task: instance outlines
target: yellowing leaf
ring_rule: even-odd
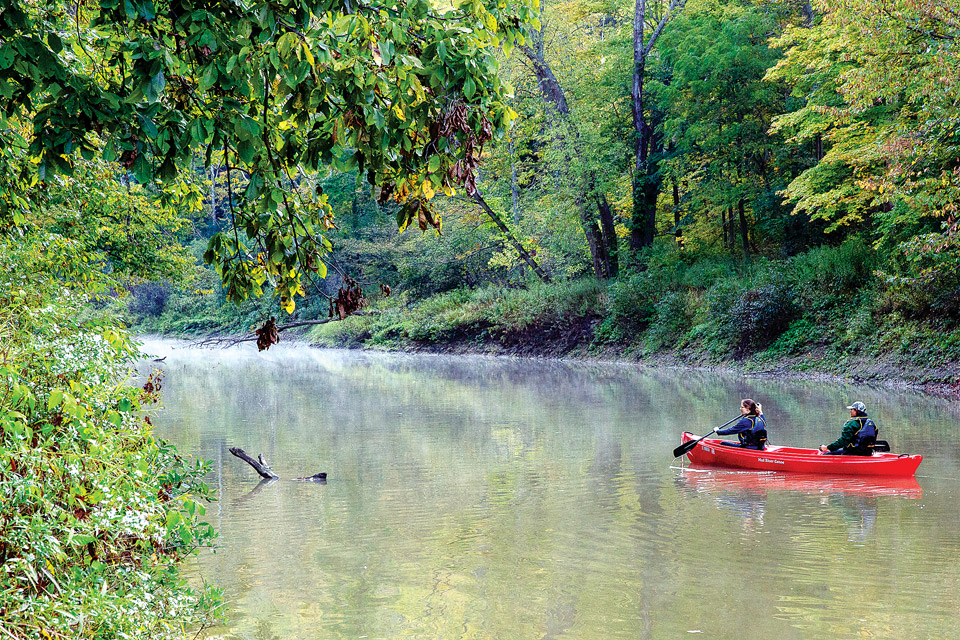
[[[435,194],[435,192],[432,186],[429,181],[424,181],[422,188],[422,192],[425,198],[429,200],[433,198]]]
[[[315,67],[315,59],[309,47],[306,42],[302,42],[301,44],[305,59],[311,67]]]

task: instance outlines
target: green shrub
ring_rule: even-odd
[[[877,265],[876,253],[870,246],[858,237],[853,237],[837,247],[824,246],[815,248],[794,257],[788,262],[786,272],[788,277],[801,293],[812,295],[820,294],[846,296],[851,295],[875,279],[873,273]]]
[[[685,291],[670,291],[655,306],[655,317],[645,336],[645,350],[651,352],[675,346],[690,329],[693,317],[693,313],[688,301],[690,294]]]
[[[657,297],[653,289],[651,280],[647,274],[642,273],[625,279],[619,280],[610,285],[607,294],[608,301],[606,317],[598,330],[598,337],[604,342],[621,342],[639,334],[647,328],[656,316]]]
[[[767,347],[785,331],[796,314],[796,309],[790,287],[781,282],[769,284],[741,292],[726,316],[717,318],[720,334],[730,348],[735,357]]]
[[[84,266],[68,253],[57,255],[58,237],[50,235],[31,245],[29,237],[12,243],[0,240],[0,335],[4,355],[0,364],[0,493],[3,497],[3,516],[0,520],[0,627],[15,638],[183,638],[183,625],[198,624],[210,601],[190,592],[177,572],[181,558],[214,535],[210,526],[201,521],[209,491],[203,483],[206,466],[188,464],[173,448],[153,438],[147,410],[157,401],[161,382],[155,375],[137,385],[128,384],[138,352],[128,336],[107,318],[78,313],[86,296],[54,277],[66,277],[75,285]]]
[[[793,322],[789,326],[767,349],[767,355],[774,358],[786,356],[797,355],[803,352],[807,345],[818,340],[821,332],[821,326],[808,318],[802,318]]]
[[[140,316],[147,316],[156,317],[162,314],[170,293],[170,286],[163,282],[145,282],[130,288],[130,295],[128,307],[131,312]]]

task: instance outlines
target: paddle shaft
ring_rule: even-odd
[[[696,440],[686,442],[675,448],[673,452],[676,459],[684,455],[693,449],[699,442],[708,437],[720,429],[740,419],[743,416],[738,416],[721,425],[716,427],[707,434],[704,435]]]

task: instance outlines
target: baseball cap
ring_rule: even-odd
[[[866,408],[864,402],[857,401],[846,407],[848,409],[855,410],[859,412],[866,412]]]

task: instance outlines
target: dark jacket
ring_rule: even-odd
[[[832,452],[843,449],[845,455],[872,455],[872,450],[878,434],[878,429],[874,422],[864,413],[845,422],[840,437],[826,447]]]
[[[767,439],[767,433],[765,427],[765,421],[763,415],[757,415],[749,414],[741,418],[737,423],[730,427],[717,431],[717,435],[728,435],[737,434],[741,447],[763,450]]]

